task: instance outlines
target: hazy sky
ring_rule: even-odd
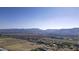
[[[0,29],[11,28],[33,28],[48,29],[55,29],[64,28],[68,28],[79,27],[79,8],[65,8],[67,7],[63,8],[64,7],[60,8],[52,8],[54,7],[50,8],[49,7],[47,8],[43,8],[45,7],[40,8],[36,8],[32,7],[28,8],[29,7],[23,8],[10,8],[12,7],[7,8],[9,7],[3,8],[0,7]]]

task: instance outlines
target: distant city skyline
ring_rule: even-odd
[[[29,28],[33,28],[48,29],[61,29],[74,28],[78,28],[79,26],[79,8],[75,7],[55,7],[57,8],[53,7],[14,7],[16,8],[12,7],[2,7],[4,8],[0,7],[0,29],[6,29],[17,28],[21,28],[25,29]]]

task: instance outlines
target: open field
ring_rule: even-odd
[[[49,38],[45,37],[47,38],[43,37],[39,38],[40,37],[34,37],[36,38],[32,37],[30,38],[26,37],[22,36],[24,37],[17,37],[19,38],[15,37],[7,37],[3,36],[5,37],[0,37],[0,48],[3,48],[9,51],[79,51],[79,45],[77,40],[70,40],[62,39],[64,40],[61,39]]]
[[[26,40],[17,39],[13,38],[0,38],[0,48],[2,48],[6,49],[10,51],[26,51],[36,48],[43,47],[40,45],[38,45],[34,43],[26,41]]]

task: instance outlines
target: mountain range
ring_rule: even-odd
[[[54,35],[67,36],[79,36],[79,28],[75,28],[67,29],[50,29],[44,30],[36,28],[33,28],[29,29],[0,29],[0,34],[11,35],[25,35],[29,34],[36,35],[45,35],[50,36]]]

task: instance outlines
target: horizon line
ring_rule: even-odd
[[[79,27],[74,27],[72,28],[49,28],[45,29],[39,28],[0,28],[3,29],[39,29],[44,30],[55,29],[59,29],[57,30],[64,29],[75,29],[79,28]]]

